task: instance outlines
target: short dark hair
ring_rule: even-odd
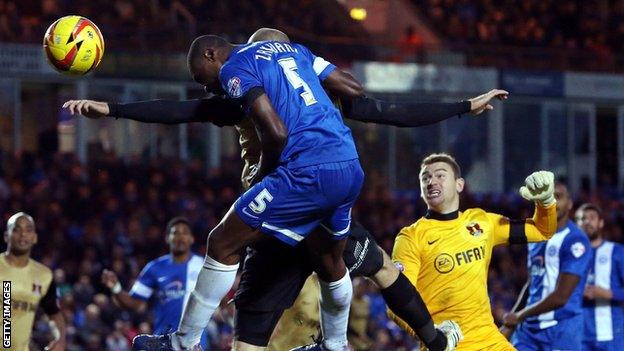
[[[429,155],[422,160],[420,168],[422,168],[433,163],[442,162],[450,165],[454,172],[455,178],[461,178],[461,169],[459,165],[454,158],[454,157],[449,154],[445,153],[434,153]]]
[[[587,210],[595,211],[598,215],[600,219],[603,219],[603,215],[602,211],[600,207],[591,203],[584,203],[577,209],[577,213],[580,212],[589,211]]]
[[[168,236],[172,228],[176,225],[181,223],[186,224],[190,229],[191,225],[191,224],[189,220],[185,217],[181,216],[177,216],[168,221],[165,231],[165,235]]]
[[[225,47],[230,44],[228,41],[221,37],[214,35],[203,35],[194,39],[190,46],[187,59],[189,60],[189,63],[203,53],[206,49],[211,48],[220,48]]]

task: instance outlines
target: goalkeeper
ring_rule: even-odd
[[[459,211],[459,196],[464,187],[460,167],[452,156],[445,154],[432,154],[421,162],[420,179],[421,195],[428,208],[426,215],[415,223],[401,230],[395,241],[392,257],[395,264],[418,289],[436,324],[445,319],[458,322],[465,339],[458,344],[457,350],[516,350],[500,332],[493,321],[487,289],[487,275],[493,247],[504,244],[522,244],[547,240],[554,235],[557,227],[556,203],[554,195],[554,174],[547,171],[534,172],[525,179],[526,185],[520,188],[520,196],[535,203],[535,211],[532,218],[520,220],[511,220],[503,216],[475,208]],[[390,313],[391,317],[404,328],[410,330],[404,321]]]

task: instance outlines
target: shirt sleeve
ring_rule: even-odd
[[[556,231],[557,224],[556,211],[556,205],[552,205],[546,208],[536,204],[534,214],[532,218],[517,220],[510,219],[504,216],[492,213],[487,213],[488,218],[492,225],[494,246],[505,244],[525,244],[528,242],[538,242],[550,239]]]
[[[576,233],[573,235],[569,235],[562,244],[560,251],[560,272],[581,276],[585,275],[589,267],[590,253],[591,252],[588,239],[584,235],[583,233]]]
[[[153,264],[150,263],[144,267],[139,276],[133,285],[129,293],[131,297],[147,301],[152,295],[157,286],[156,278],[153,273]]]
[[[409,228],[403,228],[396,238],[392,254],[392,260],[397,268],[409,279],[412,285],[416,286],[417,279],[420,269],[421,261],[417,243],[413,239],[411,234],[410,236],[411,229]],[[407,331],[412,336],[416,335],[409,325],[388,309],[388,316],[403,329]]]
[[[321,57],[315,55],[306,47],[302,45],[298,45],[298,47],[303,53],[310,61],[312,63],[313,69],[316,74],[320,80],[320,81],[324,81],[337,67],[328,61]]]
[[[46,315],[54,315],[60,311],[58,303],[57,294],[57,288],[53,278],[47,291],[40,303],[40,305]]]
[[[253,88],[263,88],[262,81],[250,63],[249,63],[243,59],[232,59],[233,61],[226,63],[221,69],[219,77],[222,86],[224,90],[230,98],[245,101],[247,94],[256,90],[258,90]]]
[[[396,236],[392,254],[392,260],[399,270],[403,272],[413,285],[416,286],[417,279],[420,269],[421,262],[420,258],[420,254],[416,243],[409,233],[411,228],[405,228]]]

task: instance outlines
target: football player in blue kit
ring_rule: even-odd
[[[585,324],[583,346],[586,351],[609,351],[624,350],[624,295],[624,247],[620,244],[605,240],[602,234],[602,230],[604,226],[604,220],[601,209],[595,205],[586,202],[578,208],[575,215],[577,224],[584,230],[591,242],[591,250],[590,273],[584,293],[583,311]]]
[[[184,304],[193,288],[204,261],[201,257],[191,251],[194,240],[189,221],[183,217],[174,217],[166,225],[166,241],[170,249],[170,253],[150,261],[142,270],[129,292],[124,290],[116,274],[109,270],[104,270],[101,278],[103,284],[111,290],[113,300],[122,308],[135,311],[143,311],[150,302],[154,319],[153,332],[157,334],[162,334],[175,329],[178,325],[181,317]],[[205,332],[201,344],[205,349],[207,342]]]
[[[589,263],[591,254],[589,241],[584,232],[569,219],[569,213],[572,208],[572,200],[567,188],[563,183],[557,182],[555,189],[555,197],[557,201],[557,231],[552,238],[545,242],[528,244],[528,259],[529,281],[523,291],[529,295],[525,306],[522,310],[506,314],[503,319],[506,327],[511,328],[517,327],[512,337],[512,344],[520,351],[538,350],[545,351],[565,350],[570,351],[581,350],[583,337],[583,313],[582,309],[583,293],[589,270]],[[521,293],[519,300],[525,298]]]
[[[276,320],[284,309],[291,305],[309,271],[305,264],[305,252],[301,249],[292,252],[278,248],[279,244],[271,241],[262,243],[263,248],[249,251],[237,297],[237,323],[238,349],[244,347],[262,349],[261,345],[266,345]],[[108,103],[86,100],[70,100],[63,106],[91,118],[110,117],[127,118],[150,123],[185,123],[195,121],[211,122],[220,125],[234,124],[241,135],[242,158],[246,161],[242,179],[244,189],[249,186],[248,176],[257,165],[255,131],[252,124],[243,120],[235,102],[216,98],[176,101],[155,100],[123,104]],[[502,99],[506,98],[507,91],[493,90],[487,93],[469,100],[456,103],[433,103],[413,102],[397,104],[362,96],[351,100],[341,99],[338,105],[345,117],[362,121],[396,125],[402,127],[416,127],[437,122],[467,112],[478,114],[491,108],[489,101],[496,97]],[[352,275],[379,276],[383,283],[376,281],[383,289],[384,297],[396,313],[400,312],[415,330],[420,330],[419,337],[430,337],[434,327],[421,326],[430,317],[425,307],[411,300],[420,300],[410,284],[398,284],[404,281],[386,269],[386,260],[382,259],[381,250],[374,244],[370,250],[362,250],[361,256],[354,257],[354,243],[367,248],[370,234],[355,223],[344,258]],[[290,42],[283,32],[268,28],[261,28],[249,40],[271,40]],[[426,344],[434,349],[440,349],[433,340],[424,338]],[[291,265],[281,266],[290,259]],[[394,268],[388,258],[389,267]],[[243,341],[259,346],[251,346]]]
[[[322,315],[323,345],[328,350],[348,350],[346,333],[349,308],[352,292],[351,280],[342,257],[346,237],[350,230],[351,210],[363,183],[364,176],[351,133],[321,85],[321,80],[334,91],[348,97],[360,96],[359,84],[349,84],[350,79],[326,79],[336,67],[315,56],[303,45],[274,42],[264,42],[235,46],[217,36],[206,35],[197,38],[191,46],[188,56],[190,70],[195,81],[213,90],[222,87],[230,98],[241,101],[257,129],[261,142],[261,159],[250,189],[241,195],[219,224],[209,234],[206,257],[195,288],[190,296],[177,331],[171,335],[165,348],[189,349],[198,343],[201,332],[225,295],[233,285],[239,265],[242,249],[270,235],[290,245],[299,244],[318,224],[325,228],[325,235],[310,236],[308,240],[313,266],[319,277],[321,290],[320,307],[327,312]],[[135,340],[142,348],[150,349],[166,337],[146,337]]]

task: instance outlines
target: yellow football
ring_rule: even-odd
[[[61,73],[71,75],[83,75],[96,68],[101,61],[104,51],[104,41],[101,33],[97,26],[87,18],[75,15],[65,16],[57,20],[49,26],[45,34],[43,42],[44,51],[47,59],[51,66]]]

